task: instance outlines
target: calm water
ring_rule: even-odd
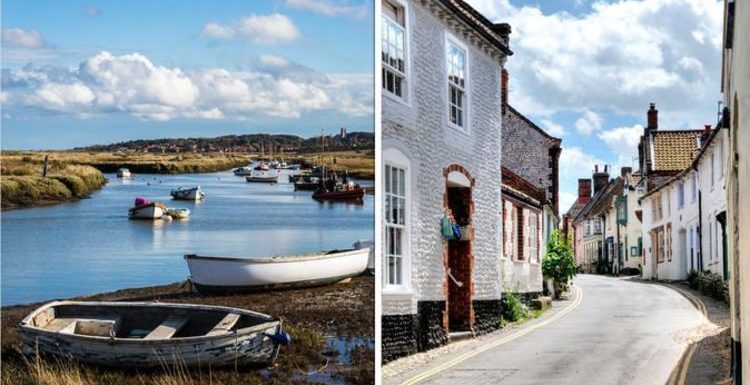
[[[294,191],[284,171],[276,185],[249,183],[227,171],[219,173],[171,175],[137,175],[130,181],[117,179],[114,174],[106,175],[110,182],[90,199],[55,206],[4,212],[2,216],[2,296],[2,305],[8,305],[60,298],[126,288],[169,283],[186,279],[190,274],[182,256],[187,253],[235,256],[268,256],[350,247],[357,239],[373,239],[373,196],[366,195],[364,204],[336,203],[319,203],[313,200],[310,191]],[[137,194],[154,201],[160,201],[171,207],[186,207],[192,211],[189,220],[161,221],[128,221],[127,212]],[[203,203],[170,200],[169,191],[174,187],[200,185],[208,196]]]

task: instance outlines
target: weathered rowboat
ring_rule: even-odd
[[[72,357],[80,361],[100,365],[124,367],[158,367],[168,365],[204,366],[243,365],[270,365],[278,354],[280,344],[289,343],[290,338],[283,330],[281,321],[268,315],[237,308],[203,305],[143,302],[101,302],[55,301],[38,308],[21,321],[18,327],[26,352],[38,351],[59,356]]]
[[[313,191],[317,189],[320,184],[320,180],[318,177],[300,176],[294,181],[294,190],[304,190]]]
[[[200,186],[190,188],[184,187],[179,187],[170,191],[170,195],[177,200],[188,200],[192,201],[201,200],[205,197],[205,193],[202,190]]]
[[[315,286],[339,281],[360,274],[367,268],[369,248],[357,249],[322,251],[317,253],[291,256],[276,256],[269,258],[243,258],[190,255],[185,256],[191,275],[191,281],[200,292],[223,292],[260,290],[278,288]]]
[[[141,205],[137,205],[129,209],[129,219],[157,219],[161,218],[165,214],[166,206],[158,202],[152,202]]]

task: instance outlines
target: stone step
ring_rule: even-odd
[[[474,337],[473,333],[470,331],[456,331],[452,332],[448,332],[448,343],[456,342],[459,341],[472,338]]]

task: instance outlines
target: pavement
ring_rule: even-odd
[[[721,333],[721,327],[711,322],[697,302],[671,286],[647,283],[635,280],[591,275],[579,275],[575,280],[574,289],[566,300],[554,302],[553,308],[535,320],[471,340],[460,342],[393,361],[383,367],[383,384],[391,385],[436,384],[458,384],[462,385],[485,384],[631,384],[646,385],[685,384],[693,367],[689,358],[691,348],[710,335]]]

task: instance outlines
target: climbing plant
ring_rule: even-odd
[[[546,252],[542,262],[542,273],[546,279],[552,279],[556,298],[559,299],[561,294],[566,291],[569,283],[574,277],[576,273],[576,265],[571,244],[569,240],[564,239],[556,229],[551,235],[547,245]]]

